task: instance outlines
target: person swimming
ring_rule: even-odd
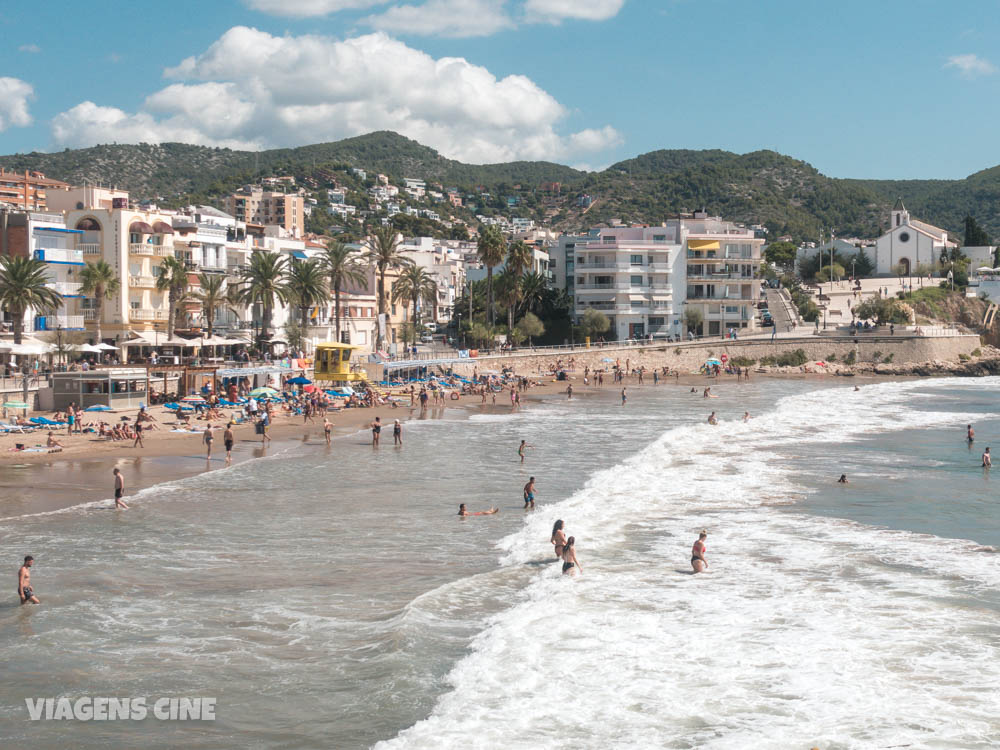
[[[561,557],[563,561],[562,574],[576,575],[577,570],[582,574],[582,566],[580,566],[575,553],[575,537],[570,536],[562,550]]]
[[[559,519],[554,524],[550,541],[554,546],[556,559],[561,558],[562,552],[566,544],[566,536],[563,530],[564,524],[563,520]]]
[[[838,480],[838,483],[847,484],[848,482],[846,475],[847,474],[842,474]]]
[[[490,510],[475,512],[471,512],[466,509],[466,504],[462,503],[459,507],[458,516],[463,517],[469,516],[488,515],[499,513],[499,508],[494,506],[489,509]]]
[[[709,566],[704,556],[707,549],[704,541],[707,537],[707,531],[703,529],[700,533],[698,540],[693,544],[691,562],[695,574],[702,572]]]

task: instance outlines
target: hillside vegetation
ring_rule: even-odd
[[[659,150],[622,161],[601,172],[589,173],[551,162],[519,162],[476,166],[445,158],[432,149],[397,134],[384,131],[330,143],[254,152],[178,144],[119,144],[56,152],[0,156],[0,167],[41,171],[49,176],[77,184],[88,182],[123,187],[139,198],[156,198],[171,205],[188,201],[215,202],[223,194],[260,177],[290,174],[317,188],[332,184],[334,172],[356,167],[389,175],[396,183],[404,177],[420,178],[470,194],[483,190],[492,194],[475,208],[477,212],[529,216],[561,230],[577,231],[611,219],[641,223],[659,223],[674,213],[702,208],[730,219],[767,225],[772,237],[790,233],[796,240],[816,239],[821,229],[835,229],[839,235],[877,236],[893,200],[901,195],[914,216],[961,235],[965,215],[972,214],[991,235],[1000,235],[1000,167],[990,168],[961,180],[856,180],[827,178],[805,162],[769,150],[740,154],[719,150]],[[521,207],[507,211],[502,196],[521,196]],[[540,194],[541,184],[561,182],[560,192]],[[586,212],[578,200],[585,193],[594,203]]]

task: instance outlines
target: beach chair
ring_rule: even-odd
[[[11,423],[0,422],[0,430],[5,434],[17,433],[20,434],[26,434],[34,430],[36,428],[29,428],[27,429],[23,426]]]

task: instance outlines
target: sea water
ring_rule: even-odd
[[[981,448],[1000,435],[996,379],[819,386],[812,382],[721,383],[712,401],[679,386],[632,388],[624,408],[613,389],[588,399],[555,399],[521,412],[406,424],[403,449],[367,446],[365,436],[291,447],[263,459],[144,490],[125,514],[88,505],[44,516],[26,514],[0,522],[12,576],[22,554],[36,555],[33,582],[43,606],[0,605],[0,741],[43,747],[463,747],[867,748],[894,745],[942,748],[995,747],[1000,741],[1000,567],[996,485],[978,465]],[[30,722],[23,699],[62,696],[212,696],[218,708],[213,722]],[[582,576],[562,576],[547,540],[557,517],[576,538]],[[708,530],[708,574],[690,575],[690,547],[702,527]],[[520,489],[530,474],[537,477],[539,509],[524,513]],[[499,515],[458,519],[459,501],[475,510],[498,504]],[[515,453],[521,438],[533,445],[523,466]],[[963,440],[970,421],[979,436],[971,450]],[[715,427],[704,421],[713,408],[723,420]]]

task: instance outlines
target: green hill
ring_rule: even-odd
[[[877,236],[892,202],[900,195],[914,216],[960,235],[965,215],[972,214],[993,236],[1000,236],[1000,165],[959,180],[856,180],[827,178],[807,163],[769,150],[742,154],[719,150],[657,150],[613,165],[602,172],[588,173],[550,162],[518,162],[475,166],[445,158],[434,150],[395,133],[383,131],[330,143],[254,152],[178,144],[119,144],[56,152],[0,156],[0,166],[10,169],[32,169],[75,184],[90,182],[127,188],[134,196],[156,198],[171,205],[191,200],[211,202],[225,193],[261,177],[291,174],[316,188],[330,184],[334,178],[356,190],[364,186],[342,174],[349,166],[386,174],[395,181],[412,176],[473,193],[480,187],[492,195],[475,208],[476,212],[530,216],[557,229],[577,230],[614,219],[639,223],[659,223],[672,214],[701,208],[741,222],[765,224],[773,237],[787,233],[798,239],[815,239],[821,229],[835,229],[839,235]],[[562,183],[558,194],[542,193],[538,187],[547,182]],[[507,212],[505,196],[521,195],[519,207]],[[586,211],[577,204],[585,192],[595,201]]]

